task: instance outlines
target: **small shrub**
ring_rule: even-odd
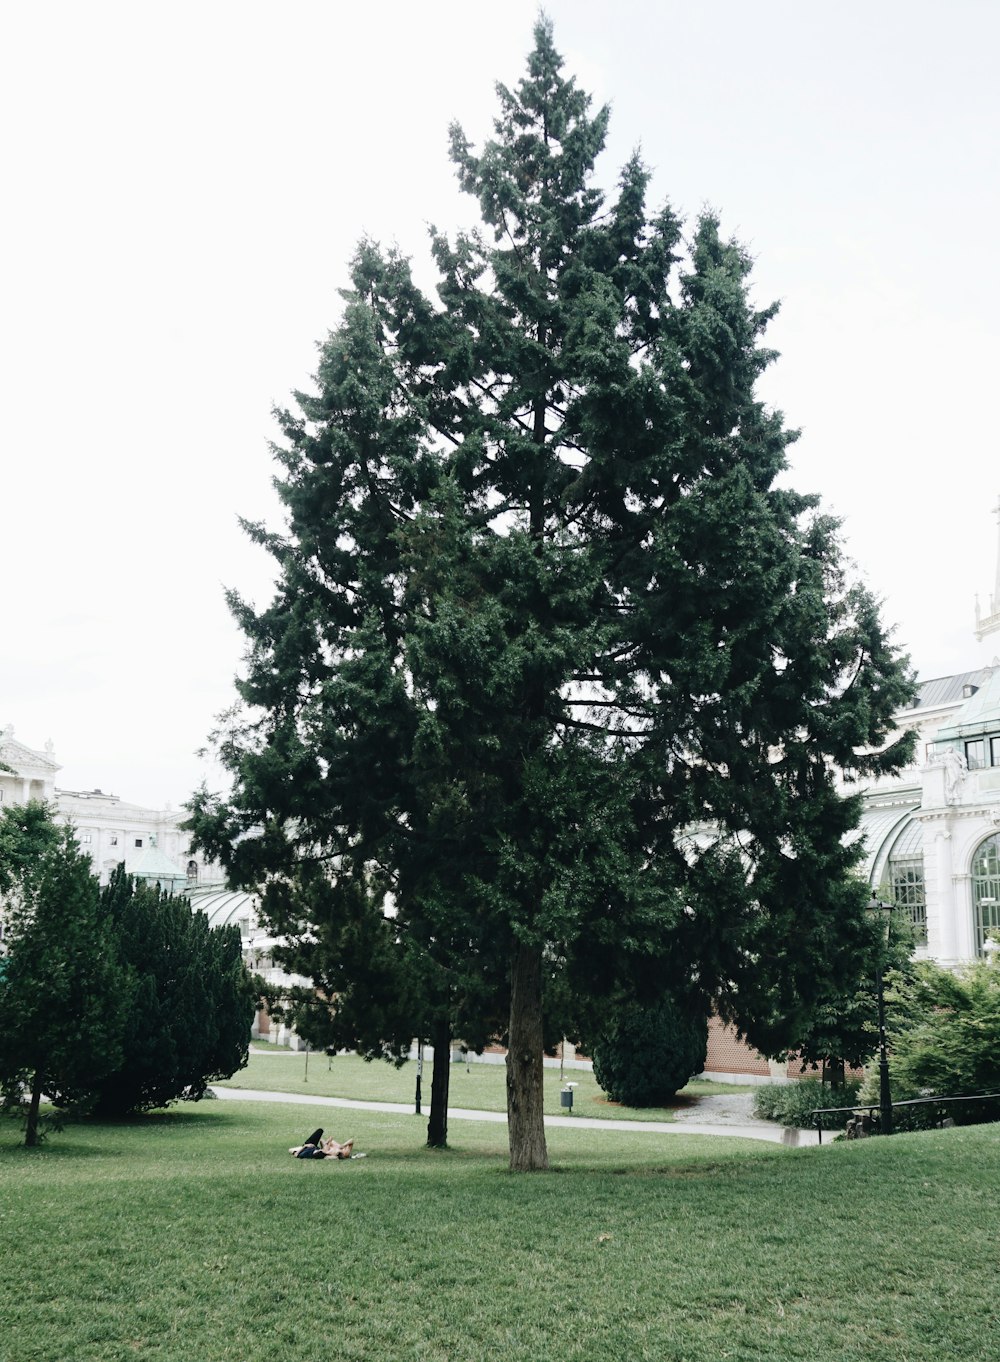
[[[595,1079],[611,1100],[633,1107],[662,1106],[671,1101],[678,1090],[703,1069],[707,1052],[707,1018],[683,1011],[671,998],[652,1006],[630,1004],[623,1007],[613,1023],[593,1043],[591,1047]]]
[[[843,1130],[858,1099],[860,1081],[851,1081],[834,1090],[817,1079],[803,1079],[787,1084],[768,1084],[755,1089],[754,1110],[756,1117],[799,1128],[815,1128],[817,1122],[811,1113],[817,1108],[842,1107],[842,1111],[824,1113],[819,1119],[823,1130]]]

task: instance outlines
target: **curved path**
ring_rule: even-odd
[[[783,1127],[750,1119],[738,1120],[727,1119],[705,1120],[690,1119],[697,1113],[692,1110],[673,1123],[553,1115],[544,1117],[546,1127],[580,1128],[611,1131],[620,1134],[629,1132],[686,1135],[692,1134],[750,1139],[793,1146],[817,1145],[818,1137],[815,1131]],[[414,1115],[413,1104],[370,1101],[214,1086],[209,1089],[220,1100],[268,1102],[362,1110]],[[449,1107],[448,1119],[507,1123],[507,1113]],[[725,1100],[711,1097],[702,1101],[715,1102]]]

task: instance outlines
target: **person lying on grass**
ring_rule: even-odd
[[[351,1159],[354,1142],[353,1137],[342,1145],[331,1137],[324,1141],[322,1127],[313,1132],[301,1146],[290,1147],[289,1152],[294,1157],[305,1159],[313,1158],[318,1159],[328,1158]]]

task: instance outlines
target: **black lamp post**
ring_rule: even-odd
[[[880,1114],[880,1132],[886,1135],[893,1134],[893,1118],[887,1050],[884,989],[882,963],[883,956],[880,951],[877,961],[875,975],[879,1036]],[[882,916],[884,944],[888,944],[891,915],[894,905],[880,900],[873,889],[869,910]]]

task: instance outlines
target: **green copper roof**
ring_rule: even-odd
[[[948,725],[941,727],[935,736],[935,743],[954,741],[979,736],[989,732],[1000,733],[1000,667],[995,667],[985,675],[984,682],[965,702]]]
[[[126,873],[143,879],[165,881],[175,880],[186,882],[186,871],[173,862],[161,851],[155,847],[145,847],[132,856],[126,856]]]

